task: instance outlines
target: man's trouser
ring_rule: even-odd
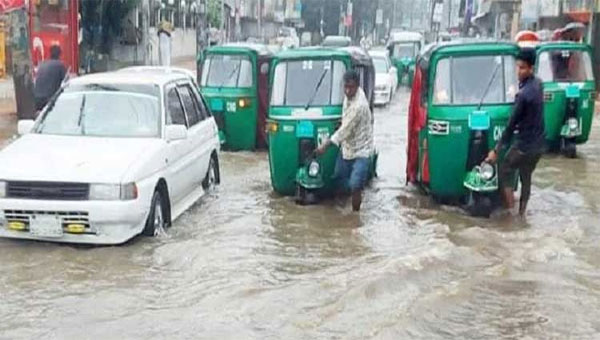
[[[345,192],[353,192],[362,190],[367,182],[369,167],[369,158],[365,158],[361,157],[349,160],[343,159],[341,152],[340,152],[337,159],[334,172],[334,178],[337,182],[338,188]]]
[[[536,167],[539,160],[540,160],[542,153],[537,151],[524,153],[515,146],[511,146],[506,155],[503,162],[501,163],[499,173],[500,185],[502,189],[512,187],[514,183],[513,181],[516,169],[517,171],[518,169],[522,187],[521,190],[521,202],[528,202],[530,195],[532,174]]]

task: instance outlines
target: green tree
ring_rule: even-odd
[[[207,8],[208,18],[209,24],[213,27],[220,27],[222,18],[221,10],[222,10],[221,0],[208,0],[207,3]]]

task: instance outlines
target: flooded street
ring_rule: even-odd
[[[536,172],[528,216],[525,221],[499,215],[488,220],[468,217],[458,208],[435,205],[411,186],[405,186],[407,90],[400,89],[390,107],[376,109],[376,143],[380,154],[378,176],[367,191],[361,214],[352,213],[349,202],[330,201],[318,206],[298,207],[291,198],[275,195],[271,189],[267,153],[221,153],[222,185],[178,219],[165,235],[157,238],[138,237],[124,246],[96,248],[0,240],[0,339],[117,339],[144,338],[203,339],[600,339],[600,176],[600,120],[597,115],[589,143],[579,147],[579,158],[572,160],[555,155],[545,156]]]

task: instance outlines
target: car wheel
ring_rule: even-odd
[[[151,209],[147,219],[145,227],[143,231],[143,235],[148,236],[156,236],[164,232],[166,228],[165,213],[165,205],[161,194],[158,189],[154,194],[151,203]]]
[[[216,185],[220,183],[220,173],[218,160],[217,156],[213,154],[210,159],[208,170],[206,176],[202,182],[202,186],[204,190],[213,190],[216,186]]]

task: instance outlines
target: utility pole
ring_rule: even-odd
[[[596,0],[591,0],[590,17],[590,19],[588,25],[587,43],[593,46],[593,40],[594,28],[593,30],[595,16],[596,6]]]
[[[207,0],[197,0],[199,10],[197,12],[196,42],[197,44],[196,48],[197,64],[197,80],[199,84],[201,77],[201,72],[202,68],[200,64],[202,62],[204,50],[208,47],[208,26],[207,3],[206,5]]]
[[[391,28],[395,28],[396,26],[396,20],[397,4],[397,0],[392,0],[393,2],[393,6],[392,21]]]
[[[258,31],[258,35],[261,40],[263,36],[262,31],[262,24],[263,0],[258,0],[258,16],[257,20],[258,26],[257,24]]]
[[[448,17],[447,30],[450,31],[451,24],[452,6],[452,0],[447,0],[448,2]]]
[[[141,22],[142,30],[142,40],[141,42],[143,50],[143,65],[150,65],[149,40],[148,33],[149,35],[149,0],[142,0],[142,4],[141,8],[142,14],[142,24]]]

